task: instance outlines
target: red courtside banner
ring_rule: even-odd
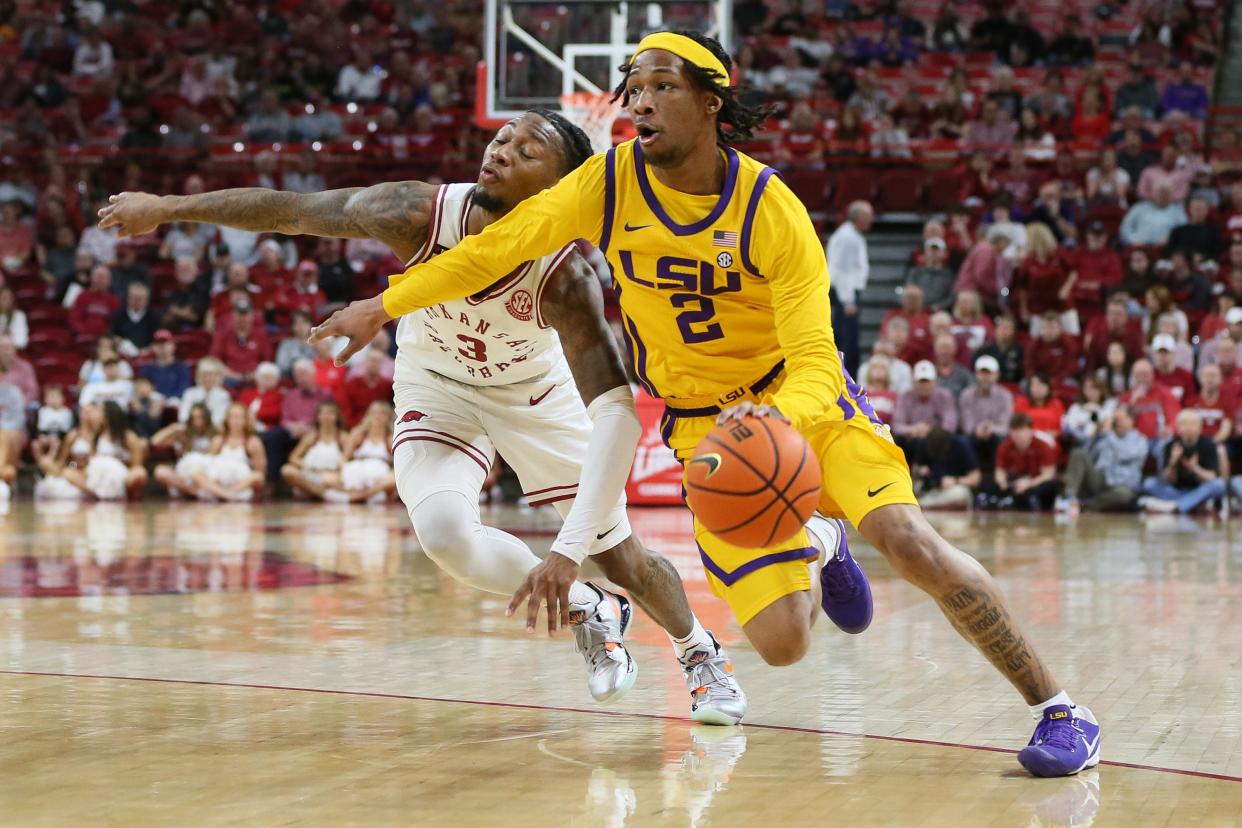
[[[636,406],[643,430],[626,490],[628,500],[631,504],[644,505],[682,505],[681,489],[682,470],[672,451],[664,445],[660,432],[660,421],[664,406],[662,401],[651,396],[640,389],[636,393]]]

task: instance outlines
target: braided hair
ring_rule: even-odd
[[[544,108],[536,108],[528,111],[539,116],[549,123],[560,137],[567,165],[566,173],[571,172],[579,167],[594,154],[589,138],[583,130],[560,113]]]
[[[717,96],[722,100],[722,106],[717,115],[717,141],[722,144],[751,140],[755,130],[763,124],[772,112],[771,107],[766,105],[752,106],[742,103],[738,94],[742,88],[730,86],[728,77],[721,78],[718,72],[685,61],[685,72],[691,81],[700,91]],[[718,40],[695,31],[674,29],[671,33],[689,38],[709,50],[724,66],[727,72],[732,70],[733,62]],[[632,60],[618,67],[625,77],[615,89],[613,101],[620,100],[623,107],[629,104],[628,75],[632,68]]]

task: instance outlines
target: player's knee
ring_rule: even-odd
[[[799,662],[804,658],[810,647],[811,639],[809,627],[803,624],[789,629],[788,634],[778,637],[766,639],[761,643],[755,642],[756,650],[769,666],[789,666]]]
[[[409,511],[417,539],[425,554],[440,566],[454,574],[461,568],[459,559],[463,560],[469,556],[474,546],[475,523],[452,509],[439,507],[433,497]]]

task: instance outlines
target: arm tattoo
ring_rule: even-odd
[[[550,277],[542,297],[540,310],[559,336],[578,390],[587,406],[597,397],[610,390],[629,383],[616,342],[604,317],[602,291],[594,270],[576,250],[558,268]]]
[[[290,235],[303,234],[341,238],[375,239],[387,244],[402,260],[409,260],[425,239],[436,187],[422,182],[406,181],[385,183],[365,188],[349,188],[306,194],[276,191],[262,188],[240,188],[172,198],[173,210],[172,220],[220,224],[254,232],[277,232]]]

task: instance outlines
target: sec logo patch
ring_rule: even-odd
[[[528,321],[532,318],[533,312],[533,299],[531,294],[525,290],[518,290],[512,294],[506,304],[507,311],[515,318],[521,321]]]
[[[734,262],[732,254],[728,252],[722,252],[718,254],[716,261],[719,267],[726,268],[731,267]]]

